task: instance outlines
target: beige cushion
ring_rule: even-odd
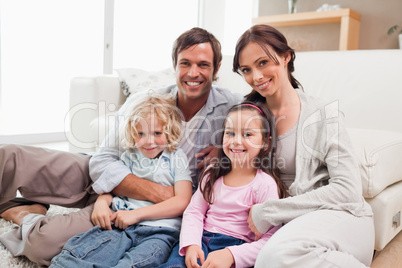
[[[359,162],[363,189],[363,196],[366,198],[373,198],[390,185],[399,181],[402,179],[402,133],[389,131],[348,128],[348,131]]]

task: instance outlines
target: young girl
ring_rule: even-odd
[[[276,134],[272,114],[265,108],[250,102],[244,102],[233,107],[229,110],[224,123],[224,130],[222,138],[222,147],[219,151],[217,162],[207,168],[203,175],[198,189],[193,196],[189,205],[184,213],[179,245],[174,248],[168,262],[159,267],[198,267],[197,262],[204,267],[232,267],[249,267],[253,266],[259,251],[266,242],[280,226],[271,227],[258,241],[248,227],[247,220],[250,207],[257,203],[261,203],[271,198],[276,199],[285,197],[285,186],[278,177],[274,159],[276,144]]]
[[[135,175],[167,186],[174,185],[175,196],[163,202],[155,204],[122,196],[113,196],[109,194],[103,194],[98,197],[91,217],[94,224],[98,225],[87,232],[78,235],[70,239],[65,245],[61,253],[52,259],[51,267],[156,267],[167,259],[174,244],[178,240],[181,221],[180,216],[190,201],[192,192],[192,182],[188,166],[187,157],[181,149],[177,149],[181,138],[181,119],[173,99],[155,95],[145,94],[134,103],[125,126],[125,132],[126,140],[121,141],[127,148],[121,158]],[[112,205],[114,213],[108,208]]]

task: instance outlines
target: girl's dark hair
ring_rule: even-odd
[[[278,56],[285,56],[288,52],[290,55],[290,59],[287,65],[288,70],[289,80],[294,88],[302,88],[301,84],[296,80],[292,74],[294,71],[294,61],[296,56],[294,50],[289,47],[286,39],[283,34],[276,29],[268,25],[255,25],[253,26],[245,32],[243,34],[238,40],[236,45],[234,58],[233,61],[233,72],[240,74],[239,70],[240,66],[239,60],[240,54],[246,45],[252,42],[256,43],[265,51],[267,55],[271,60],[277,64],[279,64],[278,59],[269,51],[268,47],[272,48]],[[253,90],[245,98],[250,101],[260,101],[265,102],[265,98],[260,95],[257,91]]]
[[[223,124],[223,129],[220,144],[223,144],[224,130],[227,120],[229,114],[234,111],[251,110],[257,111],[260,116],[262,124],[261,129],[264,142],[268,147],[262,148],[253,164],[256,169],[260,169],[273,177],[278,186],[278,193],[280,198],[286,197],[287,189],[285,183],[280,178],[279,170],[276,166],[276,160],[275,156],[277,147],[277,135],[275,125],[275,119],[271,111],[267,108],[265,104],[260,102],[256,103],[246,101],[239,104],[235,105],[230,108],[226,115],[226,118]],[[209,204],[213,203],[214,184],[219,178],[229,173],[232,169],[230,160],[223,151],[223,146],[220,146],[218,153],[217,161],[213,165],[208,167],[201,175],[200,180],[200,189],[204,198]]]

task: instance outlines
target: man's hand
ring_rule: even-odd
[[[218,150],[218,148],[212,145],[209,146],[201,151],[197,154],[194,156],[197,158],[202,158],[204,159],[197,164],[197,169],[200,170],[201,170],[210,164],[217,160]]]
[[[159,203],[168,199],[174,196],[174,186],[166,186],[140,178],[132,174],[128,174],[123,180],[112,192],[116,194],[133,198],[133,199],[150,201],[154,203]]]
[[[259,240],[262,236],[263,234],[260,233],[254,224],[253,220],[252,219],[252,208],[253,206],[250,207],[249,215],[247,220],[249,228],[255,235],[255,241]]]

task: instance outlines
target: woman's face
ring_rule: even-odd
[[[240,70],[245,80],[250,86],[264,97],[268,98],[277,94],[282,90],[280,89],[287,87],[290,83],[288,76],[287,65],[287,58],[279,56],[268,46],[269,51],[279,60],[279,64],[275,63],[258,44],[254,42],[251,42],[245,46],[239,55],[239,60]]]

